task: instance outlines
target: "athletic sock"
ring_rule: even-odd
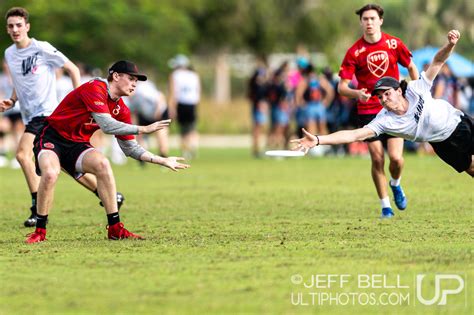
[[[111,226],[115,224],[120,222],[120,219],[119,214],[120,213],[117,212],[108,214],[107,213],[108,225]]]
[[[401,181],[401,177],[397,179],[395,179],[391,178],[390,181],[390,185],[393,186],[399,186]]]
[[[382,199],[380,199],[381,207],[383,208],[387,208],[387,207],[391,208],[390,201],[389,197],[388,196]]]
[[[31,193],[32,203],[32,207],[30,209],[32,213],[32,214],[36,214],[37,212],[37,192],[33,192],[35,193]]]
[[[36,217],[37,218],[36,225],[37,228],[41,228],[46,229],[46,226],[48,215],[41,215],[37,214]]]

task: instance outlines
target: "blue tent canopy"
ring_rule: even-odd
[[[474,62],[466,58],[455,52],[453,52],[448,59],[447,63],[454,75],[458,77],[474,77]],[[420,72],[422,71],[424,65],[431,62],[433,58],[439,49],[436,47],[428,46],[423,48],[416,50],[412,52],[413,56],[413,60],[415,64]],[[405,77],[408,76],[408,71],[403,67],[399,65],[400,69],[400,74]]]

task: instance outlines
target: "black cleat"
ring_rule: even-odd
[[[32,213],[29,218],[25,221],[24,222],[24,226],[27,227],[35,227],[36,225],[37,220],[36,215]]]
[[[125,200],[125,198],[123,194],[119,192],[117,192],[117,207],[119,211],[121,207],[122,206]],[[100,205],[101,206],[103,207],[103,204],[101,200]]]

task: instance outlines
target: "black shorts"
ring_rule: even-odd
[[[180,129],[181,134],[186,134],[194,130],[195,130],[196,126],[197,116],[196,109],[197,105],[193,105],[178,103],[177,108],[177,118]]]
[[[358,119],[357,124],[358,122],[358,127],[361,128],[363,127],[372,121],[377,115],[375,114],[368,114],[366,115],[358,115]],[[391,135],[385,134],[379,134],[381,135],[370,138],[364,140],[364,142],[368,142],[381,141],[385,144],[386,144],[386,140],[390,138],[395,138],[397,137]]]
[[[137,117],[138,125],[142,126],[146,126],[151,124],[155,122],[156,122],[156,120],[152,120],[145,116],[139,113],[138,112]]]
[[[468,169],[472,163],[472,156],[474,153],[474,123],[473,118],[466,114],[461,117],[461,121],[451,135],[445,140],[441,142],[430,142],[437,155],[445,162],[454,168],[458,172],[460,173]]]
[[[25,127],[25,133],[30,133],[36,135],[38,135],[45,124],[45,119],[48,117],[42,116],[37,116],[39,117],[34,117]]]
[[[145,116],[140,113],[137,114],[137,116],[138,124],[142,126],[150,125],[158,120],[164,120],[169,119],[169,115],[168,110],[167,108],[161,115],[162,116],[154,120],[152,120]]]
[[[35,157],[36,172],[38,176],[41,176],[38,160],[39,155],[42,150],[50,150],[56,153],[59,159],[62,170],[63,169],[69,174],[76,179],[80,178],[83,174],[81,171],[76,169],[76,163],[85,151],[93,149],[92,145],[87,142],[75,142],[65,139],[50,126],[47,123],[44,127],[36,136],[33,149]]]

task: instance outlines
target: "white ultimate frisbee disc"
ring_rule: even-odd
[[[265,155],[275,157],[300,157],[305,155],[305,153],[301,151],[283,150],[271,150],[265,152]]]

